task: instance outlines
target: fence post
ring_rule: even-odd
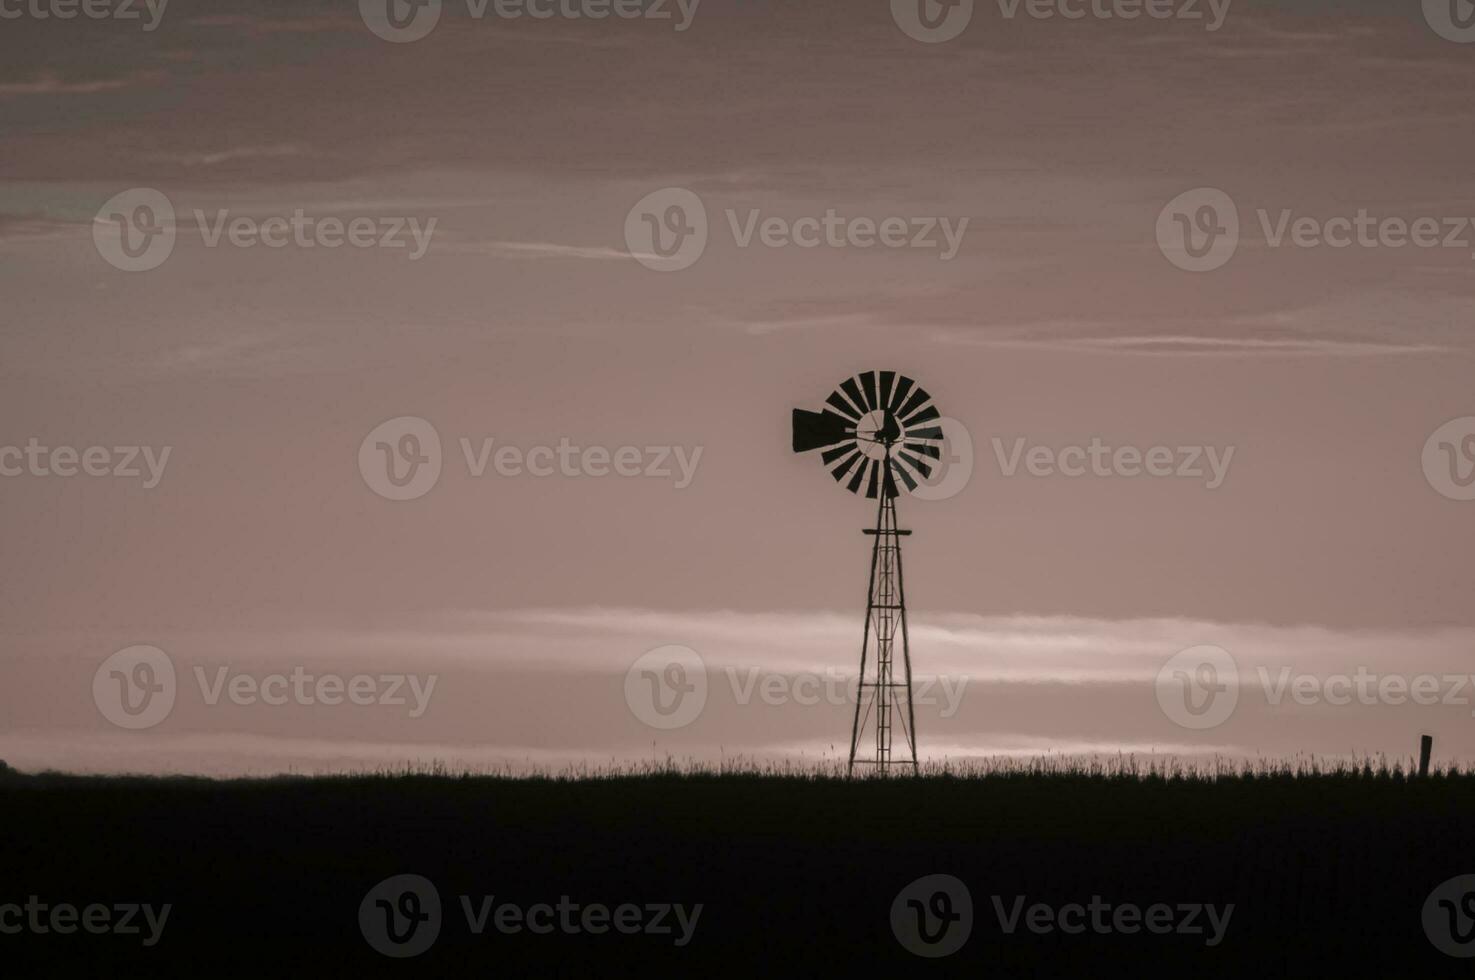
[[[1421,735],[1419,766],[1418,773],[1421,778],[1427,777],[1432,749],[1432,736],[1428,735]]]

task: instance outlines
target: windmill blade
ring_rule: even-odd
[[[927,439],[931,440],[942,441],[944,437],[942,429],[936,425],[926,428],[906,433],[906,439]]]
[[[927,478],[931,476],[932,469],[931,464],[927,463],[915,456],[903,452],[899,454],[899,458],[904,461],[919,473],[923,478]]]
[[[858,493],[865,476],[867,468],[865,459],[861,459],[861,465],[855,467],[854,474],[847,485],[847,489],[853,493]]]
[[[866,399],[866,407],[868,411],[874,411],[882,405],[877,399],[877,385],[876,372],[868,371],[859,375]]]
[[[850,454],[861,452],[852,441],[847,443],[824,450],[821,454],[822,460],[827,467]]]
[[[929,404],[925,408],[911,416],[901,419],[903,425],[909,427],[940,418],[940,414],[935,406]]]
[[[940,459],[941,451],[939,447],[917,442],[906,441],[903,445],[903,449],[915,453],[927,456],[933,459]]]
[[[869,410],[862,393],[854,378],[847,378],[840,386],[846,395],[850,397],[859,410],[859,414],[863,414]]]
[[[906,376],[901,376],[888,405],[888,410],[894,415],[898,414],[898,409],[916,383]]]
[[[801,453],[842,442],[853,437],[853,424],[840,415],[829,411],[816,413],[794,408],[792,415],[792,446],[794,452]]]
[[[878,478],[881,467],[880,463],[875,460],[870,460],[869,475],[867,484],[866,497],[869,499],[876,499],[878,490]]]
[[[900,418],[906,418],[913,414],[919,407],[930,400],[930,396],[925,390],[918,387],[901,408],[895,410],[893,414]]]
[[[908,492],[913,492],[918,488],[918,483],[910,474],[906,466],[893,466],[895,474],[899,476],[907,488]]]
[[[864,458],[863,454],[858,450],[852,447],[851,451],[851,455],[844,459],[842,464],[830,471],[836,482],[842,482],[846,474],[854,465],[856,461]]]
[[[880,395],[878,406],[889,410],[891,404],[892,394],[896,376],[896,372],[890,371],[880,371],[879,375],[880,381]]]
[[[832,392],[825,401],[832,406],[843,415],[853,422],[859,419],[861,413],[852,406],[837,392]]]

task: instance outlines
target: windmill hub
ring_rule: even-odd
[[[857,441],[862,451],[868,458],[876,460],[884,459],[891,446],[901,437],[901,429],[895,417],[889,411],[879,410],[869,412],[857,423],[856,430]]]

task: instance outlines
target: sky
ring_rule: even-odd
[[[954,435],[936,493],[901,499],[914,671],[935,681],[918,710],[919,754],[930,760],[1096,753],[1252,758],[1410,754],[1427,732],[1441,761],[1475,761],[1475,623],[1468,604],[1475,430],[1468,317],[1475,305],[1475,195],[1469,190],[1471,38],[1440,3],[1162,3],[1172,18],[1100,16],[1112,3],[930,5],[957,37],[928,36],[903,0],[705,0],[636,17],[512,17],[450,1],[395,29],[375,3],[142,3],[103,18],[38,16],[52,0],[3,0],[0,45],[0,757],[20,768],[227,773],[330,770],[441,762],[456,767],[596,765],[654,758],[845,758],[874,510],[790,448],[789,418],[864,370],[898,370],[926,386]],[[1228,718],[1203,728],[1174,721],[1171,657],[1210,646],[1230,655],[1239,695]],[[676,647],[705,684],[705,704],[683,725],[639,707],[647,654]],[[358,704],[291,690],[292,674],[373,681]],[[168,674],[173,704],[146,725],[116,705]],[[1361,671],[1376,694],[1334,703]],[[1427,705],[1397,694],[1428,676]]]

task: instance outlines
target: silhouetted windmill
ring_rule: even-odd
[[[911,379],[890,371],[871,371],[843,381],[826,399],[827,407],[820,412],[793,410],[793,449],[797,454],[822,449],[821,459],[834,478],[852,492],[879,500],[875,527],[863,532],[874,536],[856,705],[847,773],[857,764],[872,764],[883,774],[894,764],[918,768],[900,538],[912,533],[897,527],[895,500],[899,493],[898,480],[911,492],[932,473],[933,461],[940,458],[943,433],[937,421],[941,418],[928,393]],[[892,723],[899,723],[911,757],[892,763]],[[875,729],[875,758],[857,760],[857,751],[867,724]],[[898,627],[901,635],[904,681],[893,680],[893,646]]]

